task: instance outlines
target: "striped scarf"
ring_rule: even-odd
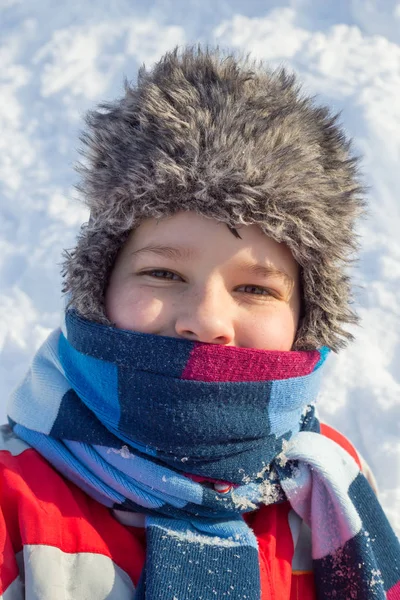
[[[329,351],[291,352],[267,351],[197,343],[179,339],[119,330],[82,319],[74,312],[68,310],[62,330],[55,330],[37,353],[26,378],[12,396],[8,417],[15,433],[42,454],[56,469],[105,506],[146,514],[147,556],[135,600],[209,599],[260,600],[260,578],[257,545],[254,535],[242,515],[263,505],[289,500],[295,511],[311,526],[315,577],[319,598],[354,599],[400,599],[400,554],[398,542],[372,490],[352,458],[335,443],[319,434],[319,425],[313,406],[319,387],[321,368]]]

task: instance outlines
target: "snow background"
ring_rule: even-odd
[[[370,187],[370,216],[361,224],[362,248],[361,260],[354,270],[357,305],[363,324],[356,332],[357,342],[337,357],[332,357],[320,401],[321,417],[347,435],[369,462],[379,483],[381,500],[394,527],[400,533],[400,205],[400,2],[393,0],[294,0],[290,1],[232,0],[115,0],[110,4],[104,0],[71,0],[62,6],[48,0],[0,0],[0,360],[1,420],[5,420],[7,398],[28,367],[32,355],[52,328],[58,326],[61,303],[59,272],[62,248],[72,248],[78,228],[88,215],[77,199],[73,164],[78,160],[77,141],[83,113],[97,102],[122,95],[124,77],[134,81],[140,63],[150,64],[178,43],[208,42],[246,51],[297,70],[310,93],[317,93],[337,111],[343,110],[342,123],[355,140],[355,148],[364,155],[365,180]]]

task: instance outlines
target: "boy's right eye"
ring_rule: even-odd
[[[180,279],[180,277],[176,274],[172,272],[167,270],[157,269],[152,269],[154,270],[145,271],[138,274],[139,275],[149,275],[155,278],[162,279],[166,279],[173,280],[171,279],[176,278]]]

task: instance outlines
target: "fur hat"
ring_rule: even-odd
[[[90,222],[83,226],[75,250],[65,253],[64,274],[64,291],[69,293],[70,303],[83,317],[109,324],[104,307],[105,288],[118,251],[131,231],[146,218],[167,216],[183,210],[193,211],[231,226],[256,224],[270,237],[287,245],[301,268],[303,311],[294,349],[310,349],[325,345],[336,351],[353,337],[342,326],[358,320],[350,308],[350,282],[346,270],[357,247],[354,224],[364,205],[362,188],[357,176],[357,159],[351,154],[349,141],[329,110],[303,95],[294,75],[289,75],[284,69],[272,70],[263,64],[225,54],[218,49],[189,48],[168,52],[150,71],[140,68],[136,85],[125,84],[125,96],[113,103],[104,104],[86,116],[87,130],[82,137],[86,164],[78,166],[82,177],[79,188],[90,210]]]

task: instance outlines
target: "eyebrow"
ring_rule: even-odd
[[[132,252],[130,256],[137,256],[142,253],[149,252],[156,254],[163,257],[167,257],[174,260],[179,260],[186,261],[191,259],[198,255],[198,253],[194,248],[186,246],[173,246],[175,247],[160,245],[149,245]],[[266,265],[256,264],[246,261],[238,263],[235,267],[236,269],[248,274],[258,275],[266,278],[269,277],[276,277],[282,279],[287,287],[291,290],[294,286],[294,280],[287,272],[272,265]]]
[[[197,255],[197,253],[194,248],[188,247],[183,247],[179,246],[175,247],[160,245],[149,245],[132,252],[130,256],[136,256],[143,252],[150,252],[161,256],[165,256],[172,259],[177,260],[189,260]]]
[[[238,264],[236,268],[244,272],[256,275],[260,275],[264,277],[274,277],[281,278],[285,284],[288,288],[292,289],[294,285],[294,279],[285,271],[274,266],[270,265],[265,265],[249,263],[245,262],[245,263]]]

